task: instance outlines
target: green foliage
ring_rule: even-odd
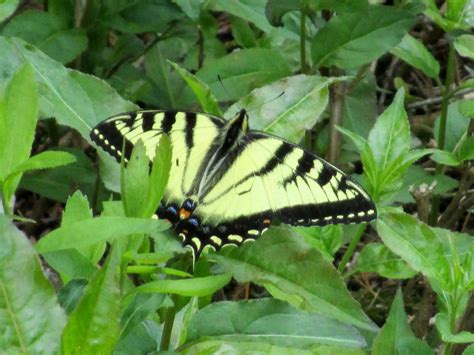
[[[394,1],[394,6],[366,0],[259,0],[31,1],[5,0],[0,2],[0,195],[4,216],[0,216],[0,343],[6,353],[148,353],[171,350],[189,354],[237,353],[342,354],[430,354],[441,347],[445,354],[454,353],[453,345],[474,342],[473,329],[462,328],[472,301],[474,274],[472,228],[472,161],[474,157],[472,75],[468,60],[473,59],[473,0],[421,1]],[[143,142],[136,143],[129,163],[121,165],[99,149],[97,160],[88,145],[91,128],[107,117],[140,108],[195,110],[231,119],[240,109],[247,109],[251,128],[275,134],[324,155],[343,168],[352,172],[377,203],[378,221],[370,225],[297,228],[273,227],[254,243],[205,254],[194,265],[166,221],[152,219],[165,191],[172,162],[170,138],[163,136],[150,161]],[[436,328],[438,339],[431,333],[419,340],[418,308],[433,291],[437,302],[427,311],[436,324],[425,326],[425,333]],[[57,295],[43,274],[38,253],[48,269],[60,276]],[[405,279],[387,314],[395,283]],[[11,223],[13,218],[35,246]],[[416,319],[409,325],[407,312]],[[463,354],[473,353],[471,345]]]
[[[0,290],[0,329],[2,336],[0,340],[0,347],[12,353],[39,353],[54,352],[58,350],[60,345],[59,338],[66,322],[65,315],[58,303],[52,287],[42,272],[39,259],[24,234],[17,230],[5,216],[0,216]]]

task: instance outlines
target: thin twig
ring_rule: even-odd
[[[343,119],[343,110],[345,94],[345,83],[341,82],[337,82],[330,86],[330,113],[331,111],[329,126],[329,145],[328,160],[334,164],[338,163],[340,156],[341,137],[339,132],[336,127],[342,125]]]

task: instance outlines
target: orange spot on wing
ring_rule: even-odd
[[[190,217],[191,213],[192,212],[185,210],[187,209],[181,208],[179,212],[181,220],[182,219],[186,219]]]
[[[264,219],[263,222],[263,224],[270,224],[271,220],[270,222],[270,219]]]

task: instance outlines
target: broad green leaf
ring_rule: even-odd
[[[19,165],[27,160],[30,155],[31,147],[33,141],[38,111],[38,100],[37,87],[32,68],[28,65],[23,65],[20,69],[16,71],[9,83],[4,96],[0,103],[0,137],[3,137],[0,141],[0,179],[4,179],[9,174],[13,172]]]
[[[22,63],[29,63],[35,73],[40,89],[40,112],[42,117],[55,117],[58,123],[77,129],[84,138],[88,139],[91,128],[104,119],[118,113],[137,109],[136,105],[122,99],[109,85],[96,77],[65,68],[64,66],[48,57],[31,45],[17,38],[10,38],[0,37],[0,65],[6,78],[10,77]],[[18,107],[18,109],[33,109],[31,104],[24,107]],[[21,141],[21,136],[15,135],[16,139]]]
[[[153,32],[164,33],[173,24],[182,19],[184,15],[175,4],[165,1],[147,0],[143,0],[138,2],[134,1],[120,1],[122,6],[117,6],[115,1],[109,3],[110,9],[101,20],[115,29],[121,32],[128,33],[134,33]]]
[[[462,116],[469,118],[474,118],[474,100],[466,99],[464,100],[460,100],[459,103],[459,112],[460,112]],[[474,87],[474,80],[473,83],[472,87]]]
[[[379,235],[386,246],[410,265],[415,271],[420,272],[427,276],[435,287],[438,283],[444,290],[449,289],[450,277],[450,267],[442,245],[431,228],[413,217],[402,213],[388,213],[380,216],[377,221],[377,230]]]
[[[468,160],[473,160],[474,158],[474,137],[470,137],[463,140],[457,152],[457,156],[459,160],[463,161]]]
[[[124,237],[135,234],[145,234],[167,229],[169,224],[163,221],[146,218],[108,217],[98,217],[88,220],[75,222],[63,227],[54,230],[42,238],[35,246],[37,251],[41,253],[74,248],[81,248],[106,241],[111,241],[117,238]]]
[[[466,34],[467,35],[462,35],[456,38],[454,42],[454,46],[459,54],[462,56],[474,59],[474,35],[470,35]]]
[[[398,290],[392,305],[387,321],[375,339],[372,348],[372,354],[377,355],[418,354],[422,355],[427,354],[435,354],[428,345],[415,337],[408,324],[408,320],[404,308],[402,294],[400,290]]]
[[[4,21],[7,18],[13,14],[19,3],[19,0],[3,0],[0,4],[0,22]]]
[[[318,32],[312,41],[312,57],[314,64],[318,67],[328,67],[333,65],[343,68],[356,68],[378,58],[386,52],[397,45],[415,22],[415,16],[407,11],[387,6],[370,6],[366,10],[343,13],[334,17]]]
[[[39,259],[27,238],[19,231],[12,224],[5,216],[0,215],[0,335],[0,348],[3,352],[11,354],[18,353],[53,353],[59,351],[60,339],[66,320],[65,314],[59,305],[52,287],[43,274]]]
[[[450,118],[447,121],[446,128],[445,145],[444,150],[450,151],[452,152],[461,140],[465,135],[469,125],[469,120],[464,117],[460,110],[460,101],[456,101],[449,104],[447,116]],[[434,137],[438,138],[439,136],[440,116],[438,116],[435,123],[434,130]]]
[[[231,16],[231,22],[232,34],[237,43],[244,48],[258,47],[256,35],[249,23],[245,20],[239,17]]]
[[[199,102],[202,110],[204,112],[218,116],[222,116],[218,103],[217,99],[213,95],[208,86],[197,77],[191,73],[186,70],[182,68],[177,64],[168,60],[167,62],[172,66],[191,89],[195,95]]]
[[[196,354],[203,354],[207,355],[218,354],[226,354],[224,353],[247,355],[279,355],[283,354],[290,355],[326,355],[330,354],[347,355],[363,355],[367,353],[360,349],[353,349],[334,346],[321,345],[312,347],[311,350],[305,350],[294,348],[276,346],[265,342],[241,342],[243,341],[234,342],[226,340],[213,340],[211,339],[191,345],[185,348],[181,353],[185,355]]]
[[[209,254],[208,258],[215,259],[240,282],[253,282],[266,287],[273,296],[289,302],[300,309],[318,313],[358,327],[372,331],[376,330],[376,326],[372,322],[362,311],[359,304],[352,297],[346,288],[342,279],[332,264],[325,260],[319,252],[305,243],[299,236],[284,228],[272,228],[254,243],[248,243],[238,248],[226,247],[218,254]]]
[[[436,316],[435,323],[443,341],[449,343],[474,343],[474,333],[466,331],[461,331],[456,334],[452,334],[450,327],[450,323],[448,318],[446,314],[442,313],[438,313]]]
[[[357,263],[354,269],[350,273],[363,272],[375,272],[384,277],[392,279],[407,279],[413,277],[417,272],[412,269],[399,257],[393,253],[383,244],[375,242],[365,245],[357,259]]]
[[[343,233],[342,226],[338,225],[329,225],[324,227],[295,227],[292,229],[302,236],[307,244],[312,246],[319,250],[325,258],[329,261],[333,261],[334,255],[343,243]]]
[[[116,253],[112,250],[105,264],[102,269],[97,271],[85,289],[84,294],[79,304],[69,316],[67,324],[62,337],[62,349],[63,353],[110,353],[114,347],[119,335],[120,329],[119,314],[120,310],[121,296],[119,283],[120,275],[119,261]]]
[[[463,352],[462,355],[474,355],[474,344],[469,345]]]
[[[3,35],[19,37],[35,46],[52,58],[62,63],[66,64],[74,59],[87,48],[88,41],[85,31],[80,28],[69,28],[67,22],[49,12],[33,10],[27,10],[14,17],[5,27],[3,31]]]
[[[343,127],[351,131],[356,133],[365,138],[367,137],[376,120],[378,113],[375,76],[369,72],[364,79],[360,81],[345,95],[344,102],[344,106]]]
[[[247,109],[251,128],[265,131],[298,143],[304,136],[304,131],[312,128],[318,121],[327,106],[329,93],[329,85],[337,79],[318,76],[296,75],[282,79],[278,81],[254,90],[229,108],[223,117],[229,118],[233,117],[243,108]]]
[[[428,76],[432,78],[438,78],[440,67],[438,62],[424,45],[424,44],[409,34],[406,34],[398,45],[391,50],[391,53],[399,57],[412,66],[424,72]]]
[[[174,2],[176,3],[187,16],[195,22],[199,21],[198,20],[204,4],[205,0],[190,1],[186,0],[175,0]]]
[[[222,275],[217,275],[187,279],[168,279],[156,281],[151,281],[136,288],[134,292],[143,293],[171,293],[186,296],[197,296],[201,297],[213,294],[215,292],[228,284],[231,278],[231,274],[220,274]]]
[[[287,76],[291,74],[289,66],[283,56],[275,49],[252,48],[250,49],[243,49],[232,53],[222,58],[206,61],[205,65],[196,74],[197,77],[208,85],[211,91],[219,101],[226,100],[235,100],[247,94],[253,89]],[[222,83],[218,80],[218,76],[222,78]],[[224,86],[225,90],[221,87]]]
[[[211,304],[194,315],[189,326],[187,342],[192,342],[202,340],[211,337],[215,340],[224,340],[234,342],[264,342],[278,346],[303,349],[309,349],[316,345],[322,344],[353,348],[361,348],[366,346],[366,342],[359,332],[353,327],[323,316],[298,310],[279,300],[273,299],[260,299],[259,300],[232,302],[220,302]]]
[[[70,249],[66,249],[42,253],[42,257],[45,259],[49,266],[59,273],[63,282],[66,283],[74,279],[90,279],[96,270],[97,268],[95,264],[78,250],[71,247]]]
[[[206,10],[221,11],[234,15],[251,22],[258,28],[265,32],[271,31],[272,27],[266,18],[265,11],[266,0],[241,0],[237,1],[219,0],[214,0],[212,1],[208,1],[206,5]]]
[[[451,166],[457,166],[462,163],[461,162],[457,157],[455,154],[445,150],[436,150],[430,158],[440,164]]]

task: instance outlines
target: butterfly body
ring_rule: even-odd
[[[217,117],[200,113],[176,111],[140,111],[114,116],[100,123],[91,133],[91,139],[118,160],[122,159],[121,147],[123,147],[125,163],[129,158],[134,144],[140,139],[144,142],[148,156],[152,159],[161,134],[169,134],[172,145],[172,164],[169,180],[162,202],[157,211],[158,217],[169,220],[185,245],[191,247],[197,256],[207,247],[218,249],[229,244],[240,245],[247,241],[254,240],[275,220],[291,225],[320,226],[335,223],[358,223],[373,220],[376,216],[375,206],[366,192],[358,185],[337,168],[295,144],[263,132],[250,130],[246,111],[242,110],[229,122]]]

